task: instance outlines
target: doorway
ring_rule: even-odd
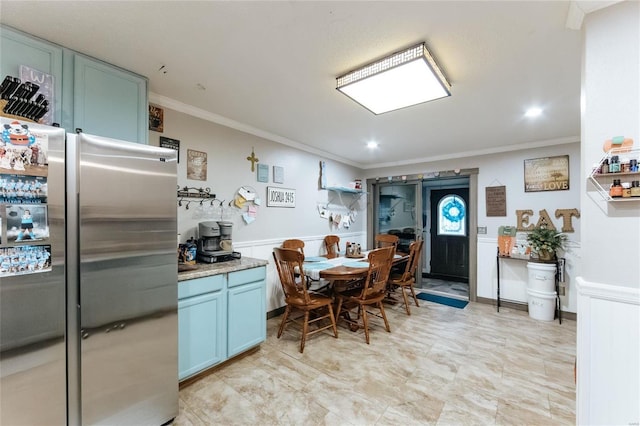
[[[400,231],[406,243],[414,238],[410,231],[415,231],[415,237],[421,236],[425,243],[416,276],[416,286],[421,292],[443,293],[444,296],[455,297],[473,302],[477,301],[477,219],[476,215],[478,195],[477,191],[479,170],[475,168],[443,171],[426,174],[417,174],[384,178],[367,178],[367,192],[372,196],[367,204],[367,246],[372,249],[374,236],[378,233],[394,233]],[[466,282],[430,277],[432,259],[431,222],[431,199],[432,191],[466,189],[467,193],[465,223],[467,234],[466,255],[464,264],[466,268]]]
[[[423,216],[425,240],[428,244],[424,256],[422,280],[420,287],[426,291],[464,299],[470,299],[469,279],[471,263],[470,258],[470,228],[469,177],[432,181],[424,181],[423,186]]]

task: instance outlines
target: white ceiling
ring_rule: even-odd
[[[124,2],[66,1],[25,2],[3,0],[0,5],[0,22],[148,77],[152,101],[173,105],[237,128],[294,146],[299,146],[365,169],[577,141],[580,130],[579,96],[580,90],[581,32],[565,28],[570,3],[566,1],[392,1],[246,2],[128,1]],[[452,85],[451,97],[376,116],[335,90],[335,78],[357,66],[424,40]],[[528,107],[535,105],[545,108],[542,116],[533,121],[522,116]],[[371,139],[380,145],[373,151],[365,147]]]

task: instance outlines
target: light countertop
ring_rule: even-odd
[[[243,257],[240,259],[233,260],[217,263],[208,264],[204,263],[199,263],[193,265],[196,269],[178,273],[178,282],[183,281],[210,276],[249,269],[268,265],[266,260],[247,257]]]

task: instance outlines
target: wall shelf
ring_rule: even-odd
[[[366,192],[360,189],[355,189],[346,187],[335,186],[331,187],[327,187],[324,189],[335,193],[340,201],[340,205],[346,207],[348,211],[351,211],[361,198]],[[342,195],[345,194],[349,194],[352,198],[351,202],[348,206],[344,201]],[[335,197],[331,197],[327,203],[327,207],[335,202]]]
[[[600,173],[601,168],[604,161],[610,162],[611,157],[616,155],[622,158],[639,159],[640,155],[640,149],[618,148],[614,148],[607,152],[600,160],[589,175],[588,180],[591,181],[602,197],[605,201],[614,203],[623,202],[636,202],[640,201],[640,197],[623,198],[619,197],[614,198],[609,195],[609,189],[614,179],[619,179],[623,182],[627,182],[640,181],[640,172],[626,172]]]

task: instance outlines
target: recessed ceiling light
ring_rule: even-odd
[[[542,109],[537,107],[533,107],[531,108],[530,108],[526,111],[525,116],[531,118],[539,116],[542,114]]]
[[[367,147],[370,149],[374,149],[378,147],[378,143],[372,141],[367,143]]]

